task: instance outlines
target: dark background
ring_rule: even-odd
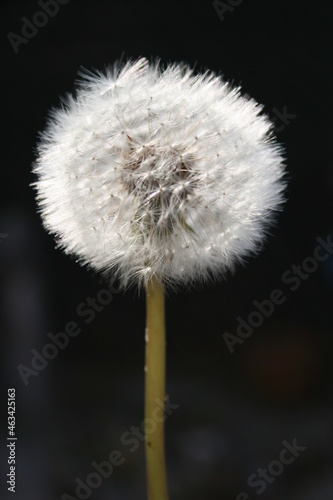
[[[16,54],[7,36],[9,32],[21,35],[24,15],[30,21],[41,8],[37,1],[13,1],[1,3],[2,84],[1,99],[2,121],[0,238],[1,335],[2,403],[6,412],[7,387],[16,387],[16,456],[16,500],[60,499],[65,492],[75,497],[76,478],[86,479],[93,470],[92,463],[107,460],[110,452],[118,448],[126,459],[88,498],[97,499],[146,499],[143,443],[133,453],[120,442],[122,434],[143,421],[144,299],[133,291],[125,294],[114,293],[111,302],[88,324],[75,312],[78,305],[108,286],[105,282],[54,248],[54,241],[42,228],[30,183],[34,181],[31,170],[37,134],[44,126],[48,109],[59,104],[59,96],[71,91],[80,67],[101,69],[116,60],[144,56],[168,61],[186,61],[198,71],[208,68],[220,73],[264,105],[267,113],[275,120],[278,140],[284,145],[288,174],[288,200],[261,254],[221,282],[169,295],[167,302],[167,390],[171,403],[180,405],[166,421],[166,452],[171,500],[230,500],[260,497],[264,500],[331,500],[333,496],[332,326],[333,256],[318,264],[318,268],[300,281],[294,292],[281,275],[312,256],[319,236],[325,240],[333,233],[332,106],[332,8],[328,2],[225,1],[228,11],[218,13],[212,2],[145,2],[69,1],[25,44],[19,44]],[[282,290],[286,299],[242,344],[236,344],[232,355],[222,335],[226,332],[236,335],[239,315],[245,320],[256,309],[252,301],[265,301],[276,287]],[[48,334],[62,332],[69,321],[75,321],[82,330],[44,369],[28,377],[26,386],[16,367],[22,364],[31,368],[32,348],[40,352],[49,341]],[[247,483],[249,476],[278,458],[286,440],[290,445],[294,439],[306,449],[272,481],[261,495]],[[2,440],[1,498],[12,498],[4,485],[8,470],[6,442]],[[6,418],[1,433],[6,438]]]

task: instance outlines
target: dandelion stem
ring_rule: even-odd
[[[164,452],[164,413],[165,391],[165,324],[164,301],[164,291],[163,286],[153,279],[147,284],[146,297],[146,342],[145,389],[145,420],[146,426],[145,437],[146,461],[148,500],[167,500],[168,498]]]

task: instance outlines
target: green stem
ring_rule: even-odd
[[[146,292],[146,350],[145,357],[146,361],[145,370],[145,441],[148,500],[168,500],[165,462],[164,453],[164,423],[165,417],[164,413],[165,395],[165,324],[164,301],[164,287],[153,278],[148,284]]]

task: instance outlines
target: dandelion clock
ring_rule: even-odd
[[[172,64],[162,70],[159,65],[141,59],[111,67],[104,73],[85,73],[74,97],[69,95],[61,108],[52,111],[45,131],[40,135],[37,158],[33,168],[39,209],[46,229],[54,235],[59,245],[66,253],[75,255],[81,263],[103,273],[110,279],[118,278],[122,290],[135,286],[146,291],[145,419],[155,420],[155,431],[147,433],[145,442],[148,492],[149,500],[164,500],[168,498],[164,456],[164,437],[163,418],[156,419],[156,410],[165,399],[165,355],[164,290],[168,287],[187,286],[192,283],[218,277],[258,250],[273,219],[283,200],[284,182],[283,154],[272,133],[273,125],[257,102],[241,95],[239,88],[233,88],[212,72],[196,75],[185,65]]]

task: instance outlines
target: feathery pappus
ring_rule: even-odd
[[[37,177],[35,184],[39,208],[46,228],[55,235],[57,242],[67,253],[75,255],[82,264],[118,277],[123,288],[133,284],[144,287],[153,276],[163,284],[177,285],[220,275],[259,249],[274,215],[284,200],[284,152],[273,136],[273,123],[263,112],[263,107],[211,72],[196,74],[184,64],[170,64],[163,71],[158,63],[149,63],[144,57],[121,66],[113,65],[104,73],[85,73],[74,96],[68,96],[60,108],[52,111],[45,131],[41,133],[37,149],[37,158],[33,170]]]

